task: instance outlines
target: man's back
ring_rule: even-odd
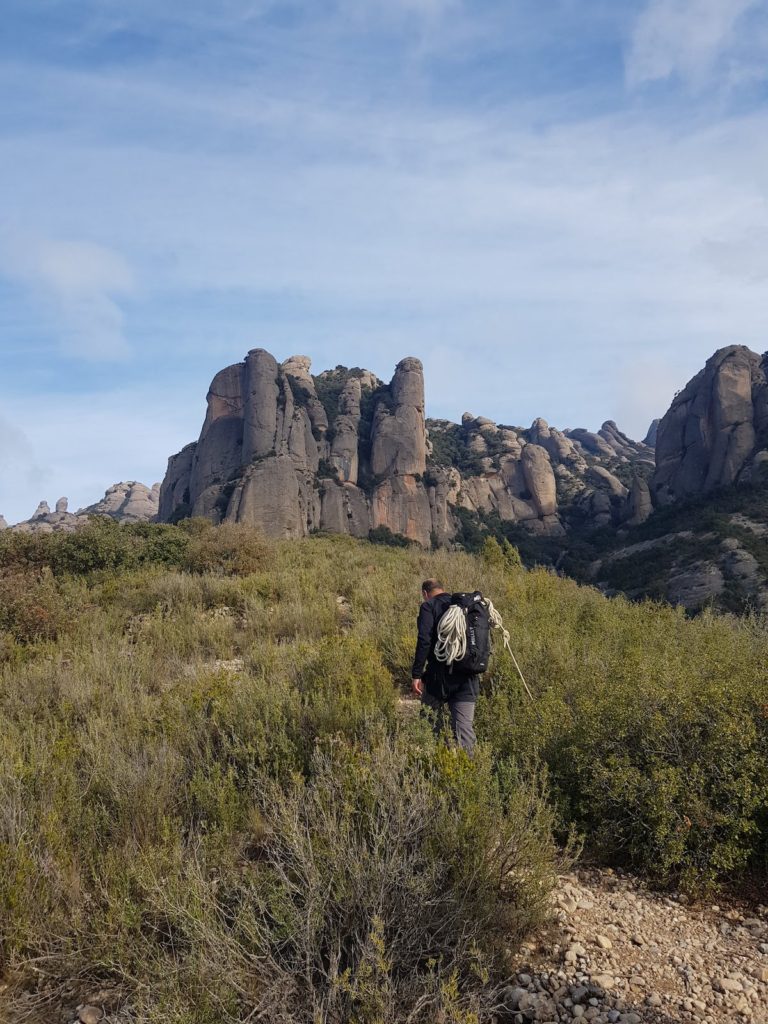
[[[452,595],[440,589],[437,593],[430,594],[420,607],[417,623],[417,643],[411,677],[415,680],[422,680],[424,692],[432,698],[440,701],[453,700],[475,702],[479,694],[479,676],[471,675],[458,671],[454,672],[435,657],[435,648],[439,621],[452,602]]]

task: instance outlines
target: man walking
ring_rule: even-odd
[[[446,704],[450,713],[452,734],[457,743],[471,755],[476,741],[473,725],[475,705],[479,693],[480,677],[457,670],[453,672],[435,657],[438,622],[451,604],[451,595],[446,593],[441,582],[431,578],[422,584],[422,602],[417,621],[418,637],[412,671],[412,690],[421,698],[422,704],[434,714],[436,731],[440,731],[443,727]]]

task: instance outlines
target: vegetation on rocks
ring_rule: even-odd
[[[760,619],[702,615],[693,621],[668,606],[613,600],[542,570],[525,572],[511,545],[486,544],[482,555],[399,549],[334,536],[269,544],[245,526],[217,528],[193,519],[180,526],[119,526],[98,520],[72,535],[2,535],[0,548],[0,959],[12,982],[34,962],[42,1001],[52,983],[78,977],[127,984],[137,1020],[164,1022],[242,1021],[263,1011],[269,1021],[469,1021],[487,1019],[485,993],[506,974],[519,941],[545,919],[557,862],[556,845],[578,833],[594,859],[644,872],[654,883],[698,890],[751,871],[766,873],[768,728],[768,635]],[[420,716],[404,715],[420,580],[439,575],[452,590],[477,587],[492,598],[512,633],[512,643],[537,701],[529,702],[507,655],[498,648],[477,710],[480,749],[474,761],[436,741]]]

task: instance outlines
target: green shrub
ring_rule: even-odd
[[[393,533],[387,526],[378,526],[369,531],[368,539],[371,543],[393,547],[408,547],[412,542],[406,537],[401,534]]]
[[[60,592],[49,568],[38,571],[29,570],[0,573],[0,630],[18,643],[31,643],[36,641],[55,640],[72,620],[72,611]],[[13,648],[12,643],[4,648],[9,655]]]
[[[548,812],[538,797],[520,787],[503,795],[486,758],[474,762],[444,748],[416,753],[402,742],[376,741],[356,749],[336,742],[317,748],[308,781],[298,778],[288,785],[266,784],[257,795],[252,815],[254,833],[247,867],[210,888],[202,864],[183,907],[157,890],[155,916],[172,920],[182,949],[198,946],[193,969],[203,969],[207,987],[245,1012],[268,1013],[272,1022],[412,1021],[458,1020],[480,1003],[484,981],[503,967],[503,950],[545,919],[555,866]]]
[[[183,556],[182,566],[190,571],[203,573],[214,572],[232,575],[247,575],[263,568],[267,560],[267,549],[260,531],[246,524],[224,523],[217,527],[205,519],[192,519],[180,524],[180,529],[188,535],[189,541]]]
[[[664,605],[613,600],[542,570],[523,572],[505,544],[488,545],[486,555],[381,546],[337,536],[268,543],[254,534],[191,520],[182,527],[98,527],[72,545],[60,536],[0,542],[0,958],[12,970],[43,956],[50,981],[123,979],[140,1019],[202,1023],[243,1018],[269,997],[286,1017],[301,1020],[299,1002],[329,1007],[342,1019],[391,1020],[423,996],[423,1019],[465,1020],[481,1003],[479,975],[496,970],[498,930],[517,936],[537,921],[552,869],[550,831],[563,841],[575,828],[598,862],[629,867],[658,884],[701,890],[723,881],[736,884],[749,866],[764,880],[768,855],[768,678],[768,636],[764,621],[703,614],[694,620]],[[425,724],[398,702],[398,689],[408,687],[421,580],[441,577],[449,591],[481,589],[501,612],[535,701],[528,700],[508,655],[497,646],[478,702],[476,724],[481,743],[475,763],[435,744]],[[414,904],[402,920],[428,954],[409,967],[393,917],[400,889]],[[446,922],[463,915],[478,952],[438,931],[426,885]],[[483,872],[506,849],[515,851],[519,866],[494,890]],[[293,971],[302,951],[325,971]],[[522,781],[546,777],[546,808],[537,786]],[[335,974],[327,950],[339,949]],[[311,856],[317,875],[302,874]]]

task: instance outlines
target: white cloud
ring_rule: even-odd
[[[739,231],[728,233],[722,236],[704,241],[701,247],[702,254],[719,273],[741,279],[753,284],[768,281],[768,218],[765,218],[765,211],[760,211],[764,214],[751,226]]]
[[[131,294],[134,289],[133,275],[126,261],[115,250],[87,241],[37,237],[11,228],[0,242],[0,273],[23,284],[41,301],[47,302],[53,308],[60,332],[60,347],[67,355],[88,360],[103,361],[117,361],[126,358],[130,350],[124,331],[124,314],[117,299]]]
[[[744,15],[761,6],[763,0],[649,0],[636,22],[626,60],[627,83],[632,86],[677,76],[695,87],[703,84],[723,56],[729,53],[739,41],[738,35]]]
[[[14,421],[0,414],[0,512],[10,524],[18,520],[19,496],[39,492],[49,477],[49,470],[41,466],[36,451],[27,434],[14,425]],[[31,515],[37,501],[27,514]]]
[[[0,421],[0,511],[10,524],[29,518],[41,500],[47,500],[52,509],[59,497],[67,496],[71,512],[99,500],[110,485],[123,480],[139,480],[150,486],[163,477],[168,456],[198,435],[204,412],[205,381],[195,394],[172,390],[172,382],[160,381],[142,387],[85,392],[77,396],[49,395],[36,405],[35,416],[29,417],[28,401],[7,393],[0,396],[3,417]],[[21,432],[11,424],[25,423],[25,436],[20,446]],[[40,453],[46,465],[40,467]]]
[[[768,326],[764,285],[713,260],[706,240],[728,239],[740,251],[768,191],[768,121],[766,113],[672,126],[637,112],[575,120],[552,99],[460,114],[411,100],[333,102],[323,93],[268,92],[215,85],[196,91],[148,76],[90,75],[5,69],[0,85],[11,96],[37,88],[57,99],[55,136],[39,131],[0,139],[0,191],[14,195],[17,216],[45,237],[101,239],[108,248],[35,259],[33,276],[53,293],[104,295],[112,302],[132,285],[122,254],[140,269],[151,306],[144,359],[148,368],[158,350],[157,334],[180,366],[190,361],[190,325],[195,325],[199,357],[207,330],[224,339],[193,391],[198,409],[213,371],[259,343],[283,357],[298,350],[313,356],[317,369],[340,362],[367,365],[385,377],[398,357],[411,353],[425,357],[430,414],[458,417],[466,407],[504,422],[527,423],[540,414],[558,426],[597,426],[609,416],[637,437],[716,347],[735,341],[764,349]],[[100,480],[76,502],[85,505],[117,478],[148,477],[137,464],[159,464],[199,430],[202,411],[178,439],[149,430],[98,458],[77,450],[99,468]],[[656,366],[674,351],[670,371],[644,373],[642,401],[627,394],[638,358]],[[186,407],[169,395],[146,405],[147,415],[187,416]],[[219,302],[233,311],[225,329],[205,314]],[[66,463],[77,480],[85,473],[76,459]],[[141,135],[126,137],[126,125],[141,125]]]

